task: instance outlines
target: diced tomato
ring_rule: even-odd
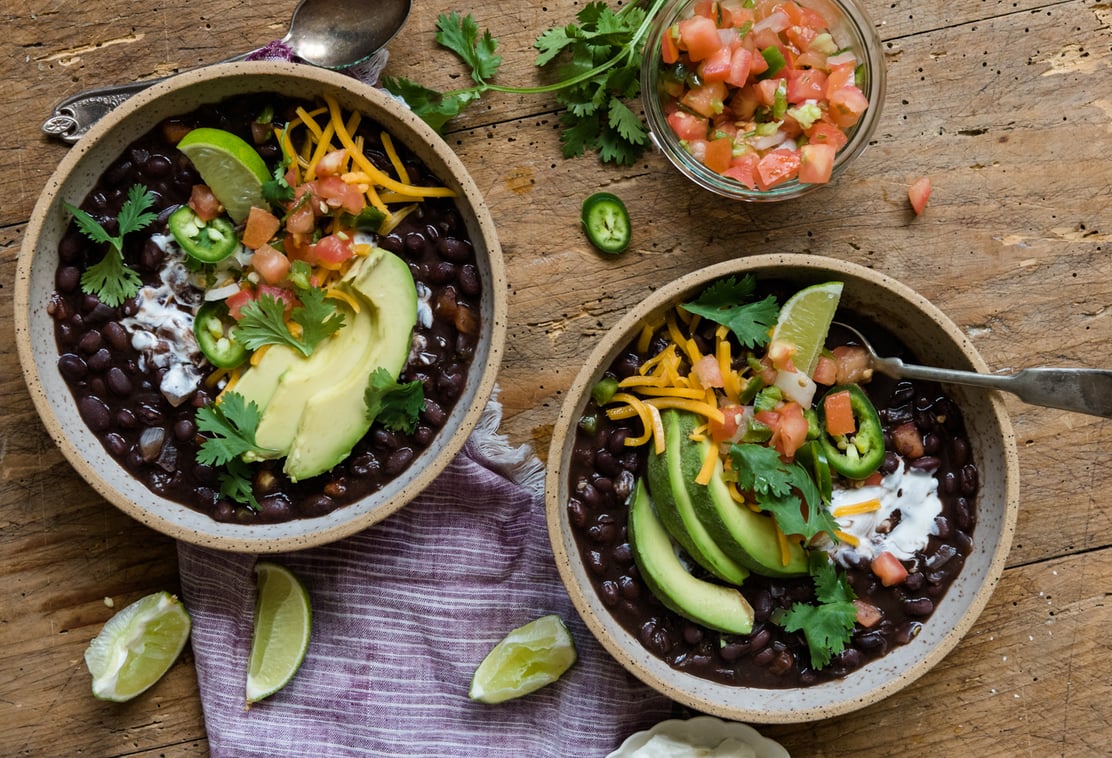
[[[837,365],[837,374],[836,383],[840,384],[853,383],[860,383],[871,378],[872,374],[872,368],[871,359],[867,350],[861,346],[847,346],[835,347],[832,352]]]
[[[837,366],[835,361],[830,357],[826,355],[820,355],[811,378],[815,383],[830,386],[835,384],[837,380]]]
[[[799,403],[791,402],[786,404],[781,408],[780,445],[779,451],[787,458],[793,458],[796,452],[806,441],[809,425]]]
[[[856,622],[865,628],[870,628],[876,625],[883,617],[883,613],[880,608],[873,604],[859,598],[852,600],[856,610]]]
[[[850,127],[857,123],[868,106],[868,99],[860,89],[852,85],[848,85],[837,90],[829,95],[829,115],[832,122],[840,127]]]
[[[874,557],[870,564],[871,569],[885,587],[890,587],[901,583],[908,577],[908,570],[892,552],[885,551]]]
[[[814,69],[797,69],[789,72],[788,76],[787,99],[790,104],[799,104],[809,100],[819,100],[825,95],[827,77],[824,72]]]
[[[908,458],[915,459],[923,456],[925,452],[922,435],[918,428],[913,421],[908,421],[894,428],[891,432],[892,443],[896,451]]]
[[[257,286],[256,297],[260,297],[267,295],[283,303],[286,316],[288,317],[293,308],[300,304],[300,302],[296,295],[288,288],[267,284],[261,284]]]
[[[692,365],[691,370],[696,379],[703,388],[716,388],[724,386],[724,378],[717,359],[714,355],[707,355],[702,357]]]
[[[814,123],[810,129],[806,131],[809,144],[825,144],[833,146],[836,151],[841,149],[848,141],[846,134],[837,125],[825,120],[819,120]]]
[[[776,92],[779,87],[782,80],[778,78],[769,78],[757,82],[754,86],[756,96],[759,102],[764,106],[771,107],[775,104]]]
[[[795,367],[792,361],[792,357],[797,350],[796,346],[787,342],[780,340],[774,340],[768,346],[766,355],[771,362],[773,367],[778,371],[796,371]]]
[[[800,157],[798,152],[784,148],[773,150],[761,158],[758,164],[756,178],[759,190],[765,191],[779,184],[794,178],[798,173],[800,165]]]
[[[819,34],[816,30],[810,27],[799,25],[792,25],[784,31],[785,37],[798,49],[802,51],[808,49],[815,38]]]
[[[353,242],[349,236],[338,234],[332,234],[323,237],[313,245],[314,252],[321,265],[328,267],[335,266],[351,258],[354,253]]]
[[[723,173],[730,168],[732,157],[733,141],[727,137],[721,137],[708,142],[703,162],[708,168],[719,174]]]
[[[363,192],[355,185],[344,181],[336,176],[327,176],[316,181],[315,192],[329,208],[341,208],[351,214],[358,214],[366,205]]]
[[[832,145],[818,143],[805,145],[800,148],[800,165],[798,178],[800,182],[809,183],[828,183],[832,173],[836,150]]]
[[[730,166],[727,170],[723,172],[723,175],[735,180],[751,190],[756,188],[756,181],[755,174],[759,157],[757,153],[751,152],[733,158]]]
[[[909,188],[908,193],[909,200],[916,215],[921,215],[925,208],[929,199],[932,190],[930,177],[921,177],[914,182]]]
[[[343,172],[346,166],[348,155],[346,149],[342,149],[333,150],[325,154],[316,164],[316,175],[319,177],[332,176],[337,176]]]
[[[855,83],[855,67],[851,64],[842,64],[844,65],[832,66],[828,72],[826,96],[828,97],[838,90]]]
[[[706,138],[708,133],[709,121],[684,110],[675,109],[666,115],[666,120],[673,131],[680,140],[687,142]]]
[[[313,205],[310,201],[298,203],[293,210],[287,215],[285,225],[286,230],[292,234],[299,234],[308,235],[314,232],[316,224],[316,216]]]
[[[725,405],[720,408],[724,418],[722,422],[712,419],[708,423],[708,430],[714,443],[719,443],[734,439],[737,434],[746,412],[744,407],[739,405]]]
[[[276,284],[284,280],[288,274],[291,267],[289,259],[280,251],[268,244],[264,243],[256,249],[251,259],[251,265],[267,284]]]
[[[679,47],[685,51],[692,62],[700,62],[723,45],[715,21],[708,17],[696,15],[679,22]]]
[[[664,34],[662,38],[662,43],[661,55],[663,63],[670,65],[676,63],[679,59],[679,51],[676,40],[675,31],[675,27],[670,27]]]
[[[281,226],[281,220],[269,211],[256,207],[252,207],[249,212],[241,239],[244,246],[250,249],[255,250],[268,243],[278,231]]]
[[[219,216],[223,212],[223,207],[210,188],[202,183],[192,186],[191,194],[188,205],[201,220],[208,222]]]
[[[753,51],[744,47],[738,46],[731,53],[730,67],[725,80],[728,84],[738,88],[746,86],[750,73],[753,60]]]
[[[734,52],[731,48],[723,46],[704,59],[699,65],[697,70],[703,82],[723,82],[730,78],[732,57]]]
[[[823,409],[826,431],[831,436],[839,436],[851,434],[856,431],[856,422],[853,413],[851,395],[847,389],[839,392],[829,393],[823,399]]]
[[[723,81],[716,81],[706,83],[687,92],[680,100],[683,105],[696,113],[710,118],[723,112],[725,100],[727,96],[727,90]]]
[[[236,293],[225,299],[225,303],[229,310],[229,315],[234,319],[238,320],[241,316],[241,311],[242,307],[254,299],[254,293],[253,289],[243,288]]]

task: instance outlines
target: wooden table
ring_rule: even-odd
[[[548,98],[489,95],[453,124],[448,137],[490,204],[507,258],[511,323],[500,381],[505,433],[545,454],[559,405],[591,341],[654,287],[678,275],[729,257],[764,252],[807,252],[863,263],[902,280],[935,302],[963,329],[990,365],[1004,371],[1032,365],[1112,367],[1112,9],[1097,0],[863,0],[884,41],[889,91],[873,146],[834,186],[779,207],[730,203],[682,183],[660,155],[648,155],[630,168],[603,167],[591,156],[565,161],[559,151],[556,104]],[[1112,422],[1031,407],[1008,398],[1022,465],[1022,504],[1016,536],[1003,580],[976,626],[954,652],[913,687],[847,717],[810,724],[761,728],[798,755],[1105,755],[1112,740],[1112,644],[1112,497],[1108,483]],[[101,704],[90,695],[82,651],[113,610],[153,590],[178,588],[175,544],[129,520],[82,482],[54,447],[36,416],[19,370],[12,330],[0,339],[0,755],[200,755],[207,747],[192,661],[188,653],[152,691],[127,705]],[[159,5],[116,0],[80,4],[27,0],[2,14],[5,118],[0,135],[0,321],[12,323],[12,285],[20,242],[37,195],[67,148],[40,135],[39,126],[60,98],[95,85],[168,74],[259,45],[284,34],[293,0],[197,1]],[[489,0],[470,11],[500,41],[502,83],[535,83],[532,42],[544,29],[568,23],[583,4],[569,0]],[[446,90],[460,80],[452,58],[434,45],[435,17],[453,7],[416,0],[408,24],[392,45],[389,71]],[[622,194],[636,227],[632,250],[607,259],[591,251],[577,225],[581,198],[603,187]],[[920,175],[931,176],[935,190],[924,216],[912,216],[905,190]]]

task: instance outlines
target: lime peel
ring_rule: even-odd
[[[300,668],[308,649],[311,635],[311,608],[307,590],[294,573],[279,564],[268,561],[260,561],[256,563],[257,593],[252,646],[248,662],[246,689],[246,702],[248,706],[274,694],[287,685]]]
[[[792,361],[797,369],[808,376],[813,374],[824,346],[828,331],[838,306],[843,288],[843,282],[834,281],[808,286],[796,292],[782,306],[777,323],[771,335],[771,342],[781,342],[793,347]]]
[[[90,644],[83,657],[92,677],[92,692],[98,699],[121,702],[134,698],[154,685],[176,661],[189,638],[192,624],[190,616],[176,596],[162,590],[146,596],[129,605],[111,617]]]
[[[488,653],[474,673],[469,692],[470,699],[483,703],[495,704],[526,695],[556,681],[578,659],[574,642],[563,621],[558,615],[550,614],[539,618],[513,630]]]

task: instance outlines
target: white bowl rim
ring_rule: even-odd
[[[336,541],[377,523],[410,502],[444,470],[477,425],[494,388],[503,353],[507,326],[506,277],[501,248],[488,207],[469,172],[440,135],[393,97],[348,75],[307,65],[278,61],[248,61],[208,66],[172,76],[132,96],[102,118],[62,158],[35,205],[23,237],[17,264],[14,298],[17,349],[27,388],[49,434],[72,466],[100,495],[148,527],[182,541],[233,552],[273,553],[297,550]],[[477,354],[469,374],[472,389],[466,390],[432,446],[419,455],[403,475],[368,497],[322,516],[269,524],[247,525],[219,522],[194,509],[154,494],[103,451],[100,441],[90,432],[75,440],[65,433],[56,416],[56,403],[75,405],[72,397],[52,398],[44,391],[41,366],[32,343],[32,308],[45,307],[31,290],[35,243],[60,204],[59,191],[67,178],[101,139],[122,127],[123,122],[152,103],[188,88],[203,86],[218,80],[250,78],[264,82],[309,81],[344,98],[360,98],[382,113],[373,117],[393,132],[396,126],[410,131],[413,142],[407,147],[434,155],[452,174],[439,177],[458,186],[458,202],[469,204],[476,225],[471,234],[483,232],[490,277],[483,281],[483,298],[490,301],[489,337],[485,353]],[[90,460],[108,460],[130,480],[121,492]],[[443,434],[450,424],[457,424],[455,435]],[[250,91],[266,91],[262,85]]]
[[[969,360],[969,369],[984,372],[988,367],[969,341],[948,317],[918,293],[884,274],[852,262],[809,254],[788,253],[756,255],[715,264],[678,278],[655,290],[626,313],[598,342],[569,388],[553,431],[545,483],[546,513],[550,542],[560,575],[578,613],[602,646],[630,672],[651,687],[694,710],[730,720],[757,723],[798,723],[828,718],[857,710],[891,695],[927,673],[955,647],[981,614],[1002,574],[1015,530],[1019,504],[1018,458],[1014,433],[1002,399],[995,393],[984,394],[989,420],[1000,430],[1003,467],[1000,493],[1002,512],[995,545],[987,559],[983,580],[971,595],[959,598],[966,608],[951,628],[930,630],[930,620],[923,626],[936,641],[924,654],[907,652],[912,645],[901,646],[844,678],[805,688],[775,689],[722,685],[674,670],[621,627],[588,584],[583,583],[585,575],[574,539],[570,534],[566,506],[565,455],[573,441],[575,425],[582,414],[590,388],[606,367],[611,335],[625,335],[624,345],[647,316],[725,276],[773,269],[800,270],[854,278],[889,289],[897,297],[915,305],[936,324]],[[906,667],[874,687],[854,688],[863,671],[875,671],[895,665]],[[789,693],[800,702],[785,706]],[[956,595],[953,586],[942,602]],[[969,574],[968,565],[958,577]]]

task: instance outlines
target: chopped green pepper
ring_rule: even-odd
[[[782,52],[778,47],[772,45],[760,51],[768,66],[766,71],[761,74],[761,78],[771,78],[780,72],[787,63]]]
[[[619,388],[619,383],[617,379],[612,377],[604,377],[593,386],[591,391],[592,399],[600,406],[608,403]]]
[[[795,454],[795,459],[810,472],[818,487],[824,502],[830,503],[832,497],[833,489],[833,484],[830,463],[822,444],[817,440],[812,440],[804,444]]]
[[[214,263],[224,259],[233,253],[239,244],[234,225],[228,218],[218,217],[207,222],[203,220],[188,206],[183,206],[174,212],[168,219],[168,227],[178,245],[191,257],[204,263]]]
[[[235,339],[234,330],[236,322],[230,315],[227,305],[221,301],[210,301],[201,306],[194,319],[194,333],[200,348],[205,356],[212,365],[219,368],[233,368],[243,363],[247,356],[246,347]]]
[[[864,479],[877,470],[884,460],[885,450],[883,428],[877,411],[863,390],[856,383],[831,387],[826,394],[848,390],[857,430],[853,434],[833,436],[826,432],[822,401],[817,404],[823,429],[819,440],[833,470],[851,479]]]

